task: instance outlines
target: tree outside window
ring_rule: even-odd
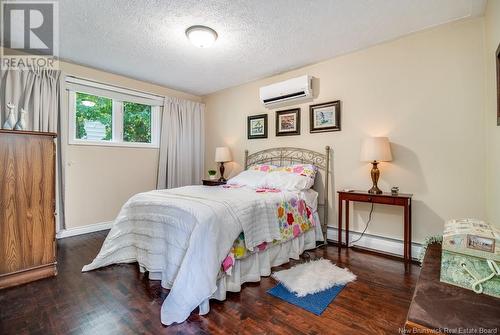
[[[83,93],[76,93],[76,139],[102,140],[109,141],[112,139],[112,99],[97,96]],[[90,137],[89,135],[96,135],[94,134],[87,134],[87,130],[96,128],[99,124],[103,125],[105,130],[100,139],[94,136]]]
[[[143,104],[130,102],[113,101],[113,99],[98,96],[84,93],[76,92],[75,139],[94,141],[112,141],[134,143],[152,143],[152,106]],[[113,134],[113,124],[116,123],[115,129],[124,129],[122,134]],[[117,110],[115,116],[113,113],[113,104]],[[120,119],[119,115],[123,115],[123,119]]]
[[[125,102],[123,104],[123,140],[126,142],[130,142],[151,143],[151,106],[137,103]]]

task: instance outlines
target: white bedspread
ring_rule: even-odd
[[[258,193],[248,188],[233,188],[194,186],[188,186],[176,189],[152,191],[135,195],[122,208],[98,255],[91,264],[85,266],[82,271],[88,271],[112,264],[138,262],[141,268],[163,273],[162,286],[172,289],[161,307],[161,322],[166,325],[185,321],[194,309],[200,305],[200,314],[206,314],[209,310],[208,300],[216,290],[217,277],[223,260],[228,254],[235,239],[243,230],[248,250],[264,242],[270,242],[281,237],[276,216],[276,204],[297,197],[302,197],[300,192]]]

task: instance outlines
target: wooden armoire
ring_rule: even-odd
[[[55,206],[55,163],[56,159],[54,140],[57,134],[40,132],[0,130],[0,289],[47,277],[56,275]]]

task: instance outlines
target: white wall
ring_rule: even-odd
[[[456,217],[485,217],[485,180],[484,96],[483,17],[449,24],[357,52],[215,93],[204,97],[207,108],[206,123],[206,168],[214,166],[213,155],[216,146],[227,145],[231,147],[235,163],[230,166],[231,175],[241,168],[245,148],[254,151],[272,147],[285,146],[301,147],[322,151],[326,144],[333,148],[333,189],[352,188],[366,190],[370,187],[370,165],[359,161],[359,149],[362,139],[368,136],[388,136],[392,143],[394,162],[381,164],[381,188],[386,191],[397,184],[403,193],[414,193],[414,224],[413,241],[421,242],[428,235],[441,233],[444,220]],[[315,77],[317,96],[311,103],[301,104],[302,128],[300,136],[274,137],[275,112],[266,110],[259,102],[258,87],[307,73]],[[317,134],[309,134],[308,104],[338,100],[342,100],[342,131]],[[378,205],[368,233],[402,239],[401,209]],[[269,139],[246,140],[247,115],[269,113]],[[354,205],[353,230],[359,231],[363,229],[369,208],[364,204]],[[334,197],[330,205],[329,225],[337,225],[336,202]]]
[[[485,17],[485,50],[486,84],[486,102],[485,125],[487,137],[487,212],[488,220],[494,224],[500,227],[500,126],[497,126],[496,120],[497,108],[497,99],[496,95],[497,89],[495,71],[496,73],[495,53],[500,43],[500,1],[489,0],[487,5]]]
[[[134,148],[76,145],[68,145],[68,112],[67,93],[64,93],[62,131],[63,149],[65,164],[65,224],[68,229],[110,221],[115,218],[123,204],[134,194],[156,188],[158,155],[159,150],[150,148]],[[155,94],[173,96],[196,101],[201,101],[200,97],[163,87],[94,69],[66,62],[61,62],[60,67],[65,74]]]

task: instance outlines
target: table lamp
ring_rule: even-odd
[[[219,172],[220,170],[220,176],[219,181],[224,182],[227,180],[224,177],[224,173],[225,169],[224,167],[224,163],[227,162],[231,161],[232,159],[230,151],[228,147],[218,147],[216,148],[215,157],[215,162],[220,163]]]
[[[367,192],[373,194],[381,194],[382,192],[377,185],[380,174],[380,172],[377,166],[379,162],[386,161],[391,161],[392,157],[389,140],[387,137],[372,137],[365,139],[362,145],[360,157],[361,161],[368,161],[372,163],[371,176],[373,184],[372,188]]]

